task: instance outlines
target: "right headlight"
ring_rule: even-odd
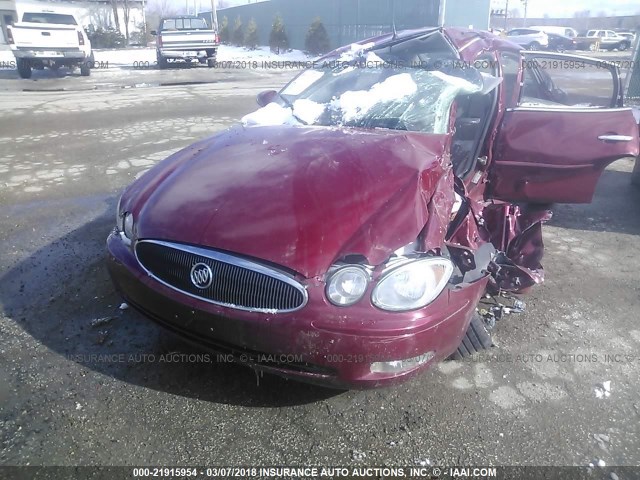
[[[448,259],[441,257],[431,257],[412,261],[393,268],[382,276],[372,293],[372,303],[380,309],[391,311],[407,311],[422,308],[435,300],[440,294],[448,282],[453,271],[453,264]]]
[[[369,274],[364,268],[357,266],[343,266],[332,273],[327,283],[326,290],[326,295],[330,302],[337,306],[349,306],[354,304],[360,300],[366,291],[370,278]]]

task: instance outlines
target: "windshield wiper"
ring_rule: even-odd
[[[294,109],[293,103],[281,94],[279,93],[278,95],[282,100],[285,104],[285,106],[291,110],[291,113],[294,118],[299,122],[304,125],[309,125],[308,123],[303,120],[295,114]]]

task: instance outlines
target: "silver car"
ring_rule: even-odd
[[[538,50],[547,48],[549,44],[549,39],[547,34],[542,31],[529,28],[519,28],[511,30],[507,34],[507,38],[511,41],[519,45],[528,50]]]

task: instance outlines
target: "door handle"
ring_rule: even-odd
[[[631,136],[621,135],[612,134],[610,135],[602,135],[597,138],[600,140],[606,142],[629,142],[631,141],[635,138]]]

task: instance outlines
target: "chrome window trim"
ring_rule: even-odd
[[[550,107],[516,106],[518,107],[507,108],[506,111],[509,112],[519,111],[542,112],[574,113],[596,113],[613,112],[632,111],[632,108],[628,107],[617,107],[613,108],[607,107],[588,107],[576,108],[568,107],[566,108],[562,107],[556,108]]]
[[[308,302],[308,293],[306,287],[288,275],[260,264],[232,255],[213,250],[182,244],[157,240],[150,240],[146,239],[137,241],[133,250],[137,262],[147,274],[155,280],[173,290],[193,298],[215,305],[248,312],[273,314],[276,313],[289,313],[297,311],[305,307]],[[138,257],[137,246],[143,243],[147,243],[154,244],[183,251],[189,253],[256,272],[270,277],[288,284],[300,292],[303,296],[303,300],[300,306],[294,309],[286,309],[282,310],[274,309],[252,308],[219,302],[184,291],[166,282],[155,275],[145,267]]]

